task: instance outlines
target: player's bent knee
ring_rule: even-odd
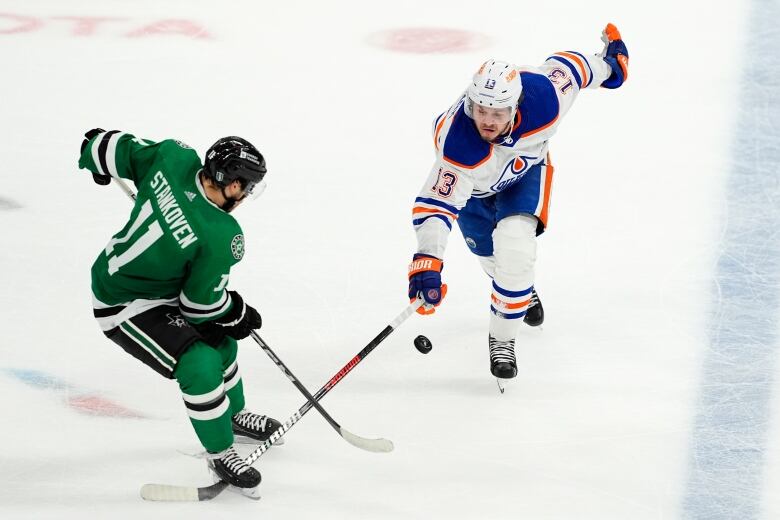
[[[526,279],[533,280],[533,270],[536,259],[536,232],[537,220],[535,216],[523,214],[511,216],[500,220],[493,234],[496,263],[496,276],[502,275],[511,279],[522,278],[524,284]]]
[[[200,341],[196,341],[182,355],[177,364],[174,375],[182,387],[195,384],[206,383],[221,382],[223,377],[222,364],[222,359],[219,352],[207,344]]]
[[[491,256],[479,256],[478,258],[481,266],[484,271],[489,277],[494,278],[495,276],[495,258],[492,254]]]

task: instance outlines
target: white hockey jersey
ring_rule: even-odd
[[[553,54],[538,68],[519,68],[523,89],[523,93],[510,134],[489,143],[481,138],[472,119],[466,112],[466,93],[446,112],[434,121],[433,132],[436,160],[413,208],[413,223],[418,239],[418,252],[443,259],[449,233],[459,212],[471,197],[488,197],[509,187],[521,179],[530,168],[544,160],[548,150],[548,142],[581,89],[598,88],[612,73],[610,66],[598,55],[586,56],[577,52],[570,51]]]

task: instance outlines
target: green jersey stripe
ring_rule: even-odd
[[[171,357],[158,345],[128,320],[122,323],[120,327],[127,335],[148,352],[163,365],[167,368],[172,370],[176,364],[175,360]]]

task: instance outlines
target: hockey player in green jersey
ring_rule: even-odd
[[[261,474],[242,460],[234,450],[234,434],[263,442],[281,425],[276,419],[246,411],[242,383],[237,363],[237,341],[262,325],[259,313],[245,302],[237,292],[227,290],[230,271],[244,256],[244,237],[240,226],[230,213],[248,197],[263,190],[266,171],[265,159],[253,145],[238,137],[222,137],[207,152],[203,165],[195,151],[177,140],[148,141],[123,132],[94,129],[85,134],[78,167],[90,170],[96,183],[106,186],[113,177],[130,180],[137,189],[136,201],[125,226],[111,238],[94,263],[91,272],[94,315],[105,335],[127,352],[165,377],[177,380],[193,428],[207,452],[209,467],[223,480],[250,495],[256,494]]]

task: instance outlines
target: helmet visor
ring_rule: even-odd
[[[243,187],[244,195],[241,200],[247,199],[252,200],[257,199],[265,190],[267,185],[264,179],[257,182],[250,182],[242,183]]]

